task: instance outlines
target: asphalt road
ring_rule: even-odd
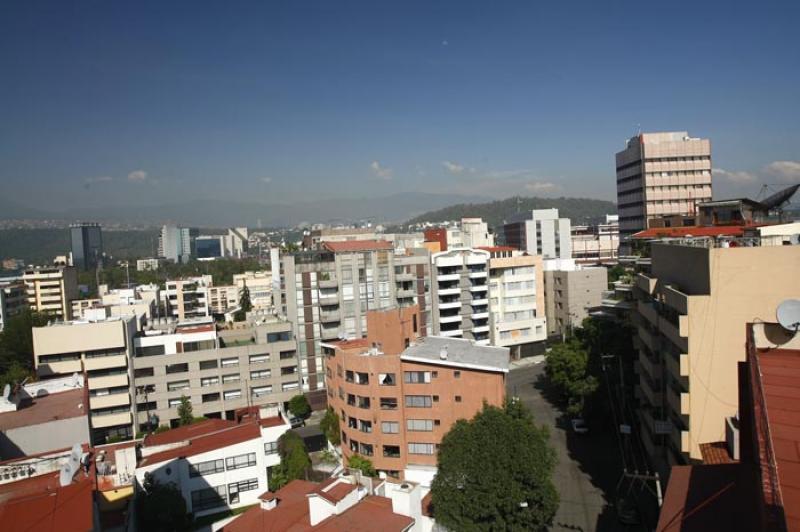
[[[508,394],[518,396],[526,406],[531,409],[537,423],[546,425],[550,431],[550,440],[556,451],[558,460],[553,479],[560,496],[560,505],[551,530],[592,531],[626,530],[625,526],[620,524],[612,507],[615,495],[615,488],[622,470],[619,449],[612,431],[579,435],[567,429],[569,422],[547,399],[540,376],[544,373],[544,362],[513,369],[509,372],[507,383]]]

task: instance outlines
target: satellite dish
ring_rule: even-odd
[[[6,384],[4,387],[2,396],[7,399],[10,398],[11,390],[10,384]]]
[[[778,321],[783,328],[796,333],[800,327],[800,300],[791,299],[783,301],[778,307],[776,313]]]
[[[75,474],[78,470],[80,466],[82,453],[82,447],[80,443],[77,443],[73,445],[67,461],[61,468],[59,478],[60,486],[65,486],[70,485]]]

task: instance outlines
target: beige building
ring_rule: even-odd
[[[238,307],[240,294],[238,287],[234,285],[226,285],[224,286],[211,286],[207,288],[209,309],[212,314],[223,314]]]
[[[544,277],[541,257],[525,254],[512,248],[502,247],[484,248],[490,253],[489,266],[489,295],[490,333],[491,345],[509,348],[511,359],[517,359],[534,354],[534,344],[546,340],[547,336],[545,312]]]
[[[613,264],[617,262],[619,243],[619,224],[618,215],[606,215],[604,223],[592,225],[579,225],[571,227],[571,238],[572,256],[578,264],[592,265],[607,264]]]
[[[574,260],[550,260],[544,262],[544,270],[545,304],[548,336],[564,335],[570,332],[575,327],[580,326],[583,320],[589,316],[589,311],[601,307],[603,300],[603,294],[608,288],[607,268],[603,267],[583,267],[576,265]]]
[[[91,439],[94,444],[105,443],[109,437],[133,437],[132,427],[131,400],[132,384],[129,361],[133,350],[132,340],[137,328],[136,320],[132,317],[122,318],[112,318],[89,322],[61,322],[42,327],[33,328],[34,363],[38,376],[42,379],[80,374],[85,371],[88,381]]]
[[[747,322],[774,320],[777,306],[786,299],[800,298],[800,284],[796,281],[800,267],[800,246],[736,247],[699,247],[699,239],[694,245],[658,243],[651,245],[652,266],[650,274],[639,273],[636,279],[637,308],[635,316],[638,333],[639,361],[639,384],[637,392],[644,445],[662,473],[668,466],[701,459],[700,444],[725,440],[725,418],[736,415],[738,406],[737,363],[743,361]],[[703,241],[706,246],[714,246],[711,241]]]
[[[253,310],[268,310],[273,308],[272,293],[272,276],[270,272],[264,271],[249,271],[242,273],[233,275],[232,282],[240,292],[247,286]]]
[[[213,286],[213,280],[211,274],[183,279],[166,281],[166,288],[164,292],[165,304],[167,315],[180,321],[209,316],[211,312],[209,304],[208,288]]]
[[[8,282],[0,282],[0,331],[2,331],[7,321],[27,308],[28,303],[26,287],[25,283],[21,281],[12,281]]]
[[[50,314],[65,321],[70,318],[71,300],[78,298],[77,273],[74,267],[37,267],[25,270],[23,274],[23,281],[26,286],[28,304],[32,310]]]
[[[629,139],[624,150],[616,154],[617,197],[621,248],[628,254],[627,240],[631,235],[648,227],[648,220],[664,216],[697,214],[696,204],[712,200],[711,147],[710,140],[690,137],[686,131],[673,132],[642,133]]]

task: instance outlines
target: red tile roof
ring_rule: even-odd
[[[315,494],[322,497],[329,502],[336,504],[342,500],[353,491],[357,489],[357,486],[345,481],[341,481],[337,483],[337,479],[332,478],[319,485],[313,492]]]
[[[263,511],[259,505],[251,508],[222,528],[223,532],[265,532],[269,531],[296,532],[316,531],[320,532],[372,532],[378,530],[382,532],[400,532],[408,529],[415,521],[410,517],[393,513],[391,500],[385,497],[373,496],[366,497],[347,510],[338,515],[331,516],[315,526],[310,525],[308,495],[320,489],[320,485],[295,479],[272,495],[279,500],[275,509]]]
[[[631,238],[638,239],[670,238],[695,237],[718,237],[722,236],[739,237],[744,234],[744,230],[752,226],[690,226],[686,227],[658,228],[647,229],[634,234]]]
[[[257,423],[243,423],[232,427],[224,428],[215,432],[205,434],[189,439],[186,445],[156,453],[145,457],[140,461],[139,466],[147,466],[179,458],[183,458],[200,454],[261,437],[260,429]],[[159,435],[167,434],[173,431],[168,431]]]
[[[280,415],[279,416],[275,416],[267,418],[259,419],[259,423],[261,427],[266,428],[280,426],[286,423]]]
[[[800,530],[800,350],[774,349],[757,354],[764,396],[768,428],[775,459],[782,503],[788,530]]]
[[[218,419],[208,419],[187,426],[183,426],[160,433],[146,436],[143,443],[147,446],[161,445],[175,443],[196,437],[220,431],[220,430],[237,426],[237,422],[233,421]]]
[[[82,387],[74,390],[65,391],[35,398],[23,402],[19,410],[10,412],[0,413],[0,430],[3,431],[65,419],[86,416],[86,408],[84,404],[84,391]]]
[[[390,242],[382,240],[350,240],[352,241],[330,242],[324,242],[323,245],[327,250],[336,253],[340,253],[366,251],[381,250],[392,250],[393,246]]]
[[[730,456],[726,442],[712,442],[699,445],[704,464],[720,464],[733,463],[737,462]]]

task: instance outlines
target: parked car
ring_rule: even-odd
[[[589,428],[584,420],[580,418],[576,418],[571,420],[571,424],[573,431],[578,434],[585,434],[589,432]]]
[[[296,428],[304,426],[304,420],[301,418],[292,416],[289,420],[292,428]]]

